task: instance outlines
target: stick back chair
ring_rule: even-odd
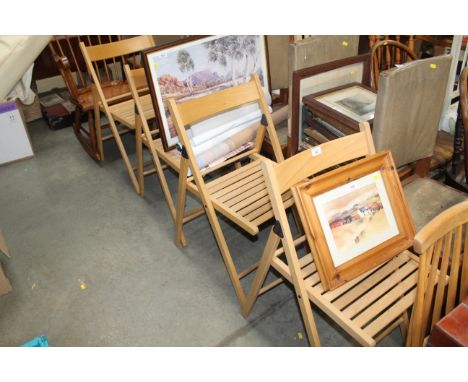
[[[376,90],[378,89],[379,81],[379,75],[381,71],[387,70],[393,67],[416,59],[416,54],[407,46],[398,41],[385,39],[374,44],[371,49],[371,86]]]
[[[75,120],[73,126],[74,132],[77,138],[87,153],[95,160],[101,160],[98,149],[96,132],[94,124],[94,101],[92,91],[92,82],[82,55],[80,50],[79,43],[82,42],[87,46],[99,45],[122,40],[123,38],[118,35],[98,35],[92,36],[88,35],[67,36],[54,36],[49,43],[49,48],[54,62],[65,83],[70,95],[70,100],[75,106]],[[113,78],[111,71],[101,66],[102,82],[102,89],[106,97],[128,94],[129,90],[126,81],[120,78]],[[123,62],[129,62],[136,66],[136,53],[128,56],[117,57],[112,60],[113,65],[118,65]],[[88,130],[82,124],[82,114],[87,113]],[[95,64],[95,69],[98,70],[98,64]]]
[[[278,285],[284,279],[292,283],[300,309],[310,344],[314,346],[320,346],[320,340],[312,312],[312,304],[317,306],[360,344],[366,346],[373,346],[399,325],[405,336],[408,319],[406,312],[414,300],[418,265],[416,257],[407,251],[400,254],[387,262],[331,291],[326,291],[319,277],[313,255],[314,245],[307,247],[309,242],[305,234],[294,238],[286,213],[287,207],[282,200],[282,195],[289,190],[293,191],[294,200],[298,200],[293,186],[328,168],[375,153],[369,125],[363,122],[360,126],[360,132],[327,142],[312,149],[320,155],[311,155],[311,150],[304,151],[276,165],[266,161],[262,165],[276,220],[275,226],[271,231],[244,306],[241,312],[245,317],[249,314],[258,296]],[[263,286],[270,268],[275,269],[282,277]],[[304,221],[304,211],[296,205],[300,220]],[[307,227],[300,227],[300,232],[307,232]],[[298,253],[302,253],[304,248],[307,254],[299,257]],[[399,186],[399,193],[403,192]]]
[[[440,318],[452,311],[457,304],[461,302],[468,293],[468,260],[466,255],[468,251],[468,199],[446,210],[434,218],[417,233],[414,240],[414,249],[420,256],[420,261],[416,300],[412,313],[407,340],[407,346],[423,346],[427,335]]]
[[[459,79],[460,85],[460,108],[463,126],[463,134],[464,156],[464,162],[465,182],[468,186],[468,66],[463,69],[460,75]]]
[[[184,214],[186,195],[186,190],[200,198],[213,231],[239,302],[243,303],[245,298],[240,279],[252,271],[254,267],[238,273],[225,239],[216,212],[220,213],[247,232],[252,235],[258,234],[260,225],[274,217],[260,166],[261,161],[269,160],[259,154],[267,131],[277,161],[283,161],[283,156],[273,123],[258,76],[254,75],[249,82],[178,104],[173,99],[169,100],[169,109],[183,148],[183,153],[180,164],[175,243],[181,246],[180,239],[182,226],[185,221]],[[200,170],[186,130],[194,123],[253,102],[259,105],[262,115],[262,121],[259,125],[253,147],[238,154],[220,164],[208,169]],[[227,170],[229,165],[245,160],[250,158],[251,162],[244,166],[238,166],[235,170],[207,182],[203,178],[208,174],[215,175],[213,171],[221,169]],[[293,201],[289,193],[285,198],[285,202],[288,206]],[[187,177],[189,167],[192,175]]]
[[[94,46],[87,46],[82,42],[80,42],[80,47],[90,75],[92,80],[92,87],[94,103],[94,115],[96,130],[97,144],[100,160],[104,159],[103,141],[114,138],[131,179],[133,185],[138,193],[139,191],[138,182],[136,178],[120,136],[130,130],[128,127],[119,130],[112,112],[111,107],[124,101],[131,97],[130,91],[126,95],[118,94],[106,94],[103,89],[104,80],[111,79],[123,78],[123,69],[120,71],[120,65],[116,64],[120,58],[128,56],[148,48],[154,46],[154,40],[152,36],[139,36],[128,39]],[[101,111],[104,112],[109,124],[112,134],[103,137],[100,116]],[[126,61],[121,61],[123,65]]]

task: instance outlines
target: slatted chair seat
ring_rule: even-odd
[[[133,99],[109,106],[109,109],[114,119],[115,120],[128,127],[135,127],[135,103]],[[145,119],[150,120],[155,118],[155,114],[150,94],[140,97],[141,105],[143,109]],[[101,107],[101,112],[105,110]]]
[[[121,97],[125,95],[130,98],[130,90],[128,84],[124,82],[120,81],[112,81],[114,82],[106,83],[102,84],[102,90],[104,95],[107,99],[111,99],[117,97]],[[83,89],[78,90],[77,100],[84,110],[92,110],[94,103],[94,98],[92,92],[90,88]]]
[[[332,317],[334,321],[363,346],[374,346],[386,334],[402,323],[402,316],[412,305],[416,295],[418,260],[410,251],[405,251],[387,262],[369,271],[357,278],[331,291],[324,291],[321,281],[312,256],[310,253],[299,259],[299,264],[309,299],[322,310],[335,313]],[[283,255],[284,251],[281,247],[276,252],[277,256],[272,260],[272,266],[287,280],[292,282],[291,272]],[[296,244],[301,244],[307,239],[303,236],[295,240]]]
[[[216,210],[235,222],[252,235],[258,234],[260,225],[271,219],[274,215],[263,173],[261,167],[261,159],[250,163],[228,174],[207,183],[207,189]],[[288,191],[283,196],[283,201],[289,208],[293,203],[292,193]]]
[[[258,234],[260,225],[271,219],[274,215],[271,203],[261,167],[261,160],[256,160],[238,169],[223,176],[217,178],[207,183],[207,191],[211,198],[215,209],[229,219],[238,224],[247,232],[252,235]],[[163,159],[165,163],[178,172],[180,168],[180,155],[176,153],[175,149],[168,152],[164,151],[161,139],[156,139],[154,143],[159,156]],[[293,203],[293,198],[291,192],[287,191],[283,196],[283,201],[286,206],[290,207]],[[187,185],[188,190],[192,193],[198,196],[199,193],[195,183],[191,180]]]

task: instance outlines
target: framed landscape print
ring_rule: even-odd
[[[331,91],[319,96],[313,97],[316,101],[333,109],[357,122],[366,122],[374,119],[374,115],[376,102],[376,93],[363,87],[362,85],[353,85],[344,87]]]
[[[324,288],[333,289],[381,264],[411,246],[414,235],[414,228],[394,164],[390,153],[386,151],[339,168],[296,187],[300,207],[306,220],[303,224]]]
[[[166,151],[172,149],[179,140],[167,106],[167,100],[173,98],[178,102],[203,96],[250,80],[252,74],[257,73],[263,86],[269,92],[266,49],[264,36],[254,35],[229,35],[225,36],[195,37],[172,44],[153,48],[144,52],[145,68],[151,91],[155,113],[159,121],[163,146]]]

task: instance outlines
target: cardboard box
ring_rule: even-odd
[[[16,101],[13,101],[5,103],[0,103],[0,164],[12,162],[17,160],[34,156],[33,150],[30,141],[24,120]]]
[[[12,291],[12,287],[9,281],[3,271],[1,263],[0,264],[0,296],[8,293]],[[3,253],[6,257],[10,257],[8,247],[5,239],[3,235],[1,229],[0,232],[0,255]]]
[[[26,123],[28,123],[42,118],[42,113],[41,106],[39,98],[36,93],[36,95],[33,104],[29,105],[24,105],[20,100],[19,105],[22,113],[24,117]]]

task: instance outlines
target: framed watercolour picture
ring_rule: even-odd
[[[299,200],[298,204],[306,221],[303,223],[306,233],[322,283],[328,289],[333,289],[385,262],[411,246],[414,235],[414,228],[390,151],[386,151],[339,168],[316,178],[295,188],[295,194]]]
[[[257,73],[263,86],[269,92],[266,49],[264,36],[254,35],[229,35],[224,36],[194,37],[169,45],[152,48],[144,52],[145,68],[151,91],[155,113],[159,122],[163,146],[166,151],[172,149],[179,140],[167,106],[167,100],[173,98],[178,102],[203,96],[225,88],[249,81],[252,74]]]

